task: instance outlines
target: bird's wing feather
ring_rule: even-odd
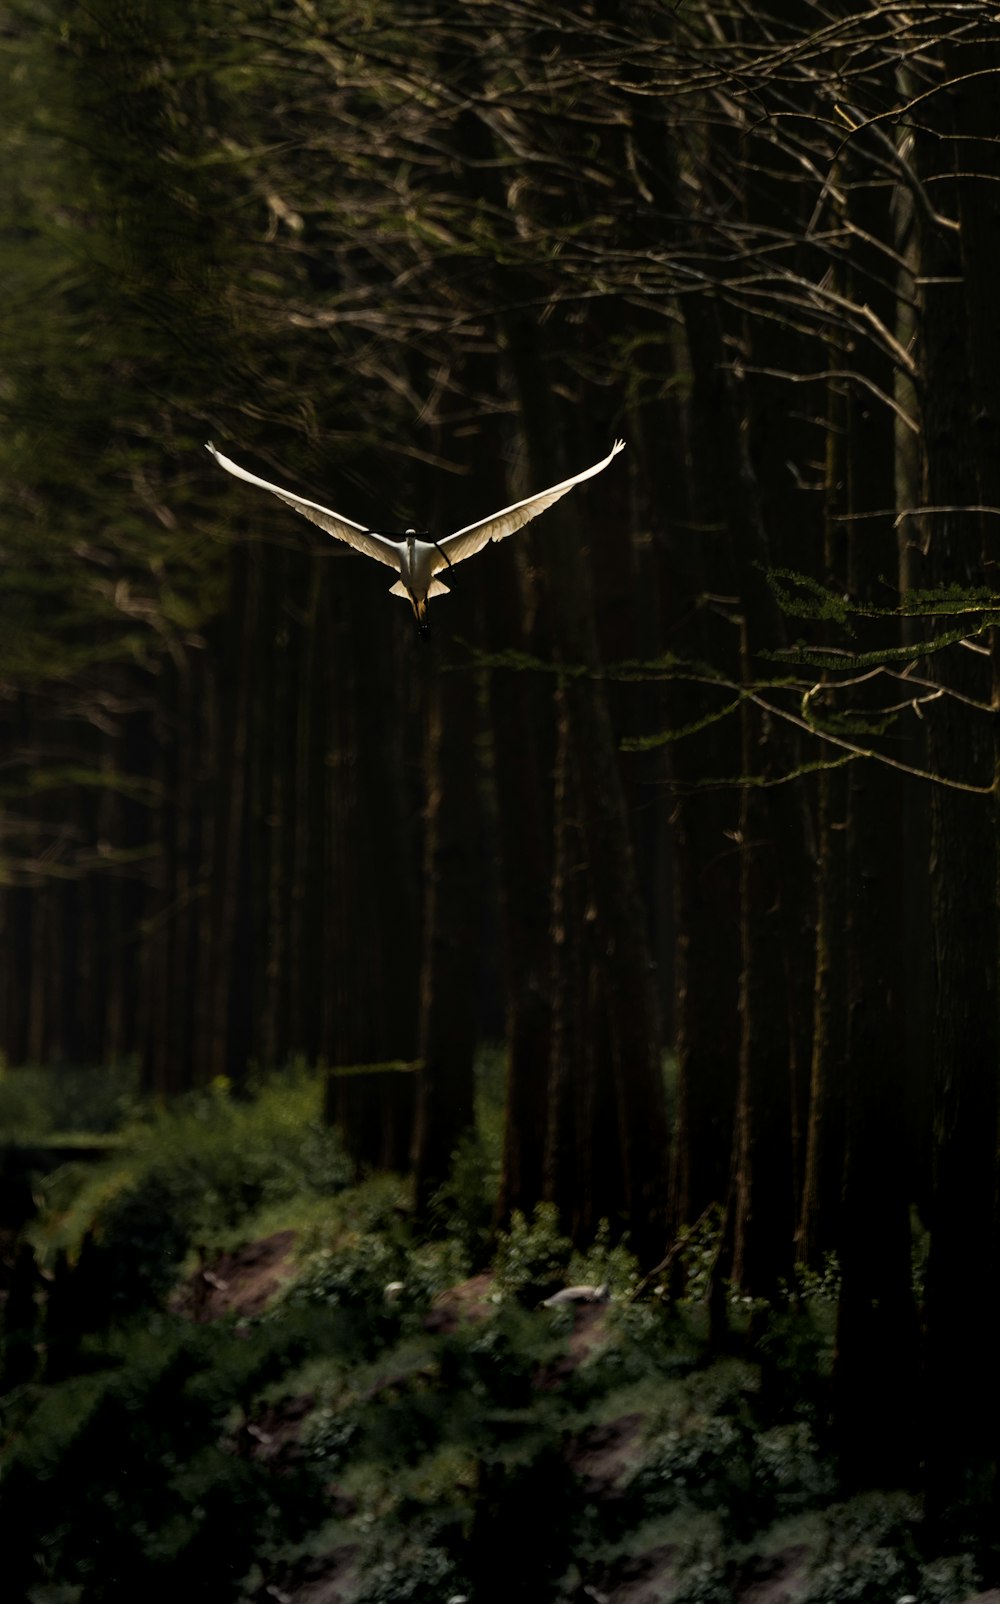
[[[444,554],[433,564],[436,571],[442,569],[448,561],[454,564],[478,552],[490,541],[499,541],[520,529],[558,500],[576,485],[602,471],[624,447],[625,441],[617,440],[609,454],[596,464],[542,492],[517,503],[479,522],[461,529],[438,542],[439,551]]]
[[[400,571],[399,545],[390,539],[375,533],[332,511],[270,483],[240,467],[221,453],[210,443],[206,443],[206,448],[221,467],[231,474],[276,496],[329,534],[344,541],[355,549]]]

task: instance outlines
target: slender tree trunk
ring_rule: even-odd
[[[144,1090],[161,1102],[176,1088],[171,1085],[169,1047],[169,995],[170,841],[173,828],[173,797],[168,750],[169,735],[161,717],[153,717],[151,734],[151,776],[156,800],[152,821],[153,862],[151,870],[151,892],[145,924],[143,946],[142,999],[140,1012],[142,1079]]]
[[[739,1052],[739,900],[738,793],[730,784],[740,772],[739,715],[729,712],[723,720],[668,744],[668,773],[673,795],[672,837],[674,906],[673,984],[677,1078],[677,1108],[672,1150],[671,1219],[674,1229],[696,1220],[710,1203],[725,1204],[728,1193]],[[685,455],[650,451],[650,467],[658,505],[672,510],[663,552],[665,645],[679,656],[738,678],[738,635],[728,611],[732,583],[725,493],[714,463],[719,420],[732,407],[716,344],[713,310],[704,305],[689,304],[685,320],[693,379],[689,449]],[[697,682],[671,684],[664,704],[670,725],[684,729],[715,716],[732,698],[732,693]],[[677,437],[680,420],[669,431]]]
[[[796,1240],[796,1261],[818,1271],[838,1241],[843,1160],[846,1035],[845,867],[847,795],[843,768],[831,765],[822,769],[817,781],[816,926],[812,1038],[803,1195]],[[842,515],[848,511],[847,422],[848,410],[845,384],[829,383],[827,390],[827,432],[825,456],[823,581],[829,587],[843,586],[847,563],[847,542]],[[839,349],[833,339],[829,346],[830,367],[840,367]],[[827,627],[824,644],[834,645]]]
[[[572,762],[579,786],[576,800],[587,854],[589,892],[597,919],[615,1079],[619,1146],[624,1186],[623,1211],[635,1252],[653,1262],[662,1254],[666,1227],[668,1148],[660,1052],[660,1034],[645,915],[638,885],[612,725],[603,685],[593,672],[574,672],[564,681]],[[580,522],[556,507],[548,516],[545,536],[546,570],[558,578],[546,591],[547,610],[563,662],[594,671],[599,663],[590,562],[581,555]],[[534,329],[522,323],[511,329],[511,351],[539,480],[567,455],[556,444],[557,432],[541,403],[545,393]],[[607,528],[610,517],[601,520],[599,495],[592,513]]]
[[[424,866],[424,924],[420,1011],[420,1059],[414,1148],[417,1211],[424,1214],[436,1188],[447,1178],[456,1142],[473,1121],[473,1060],[477,1043],[480,909],[479,905],[480,845],[476,751],[479,691],[476,677],[458,664],[450,673],[439,635],[426,648],[422,667],[427,710],[425,771],[427,792]]]
[[[961,1502],[982,1500],[996,1458],[997,1386],[993,1339],[999,1319],[996,1277],[984,1268],[996,1262],[998,1061],[996,895],[982,892],[997,885],[994,721],[948,693],[989,702],[992,692],[991,661],[957,645],[933,658],[934,674],[945,692],[927,719],[932,765],[944,778],[993,789],[992,795],[975,795],[938,784],[931,798],[931,895],[935,1019],[934,1176],[927,1288],[927,1355],[929,1390],[928,1506],[938,1520]],[[924,409],[928,501],[936,510],[928,515],[924,584],[981,586],[996,546],[996,529],[964,509],[978,492],[982,463],[968,377],[980,369],[974,346],[995,325],[971,326],[961,234],[924,216],[922,222]],[[955,135],[969,133],[967,91],[947,88],[935,97],[936,133],[924,132],[918,144],[923,174],[940,179],[933,187],[936,208],[957,218],[961,216]]]
[[[293,829],[291,880],[288,914],[289,1008],[291,1046],[315,1064],[321,1052],[326,899],[323,894],[325,841],[323,812],[326,747],[323,713],[323,662],[319,641],[329,637],[328,621],[323,603],[324,581],[328,576],[325,565],[313,562],[302,619],[303,640],[294,724],[294,782],[296,806]]]
[[[564,1230],[570,1230],[577,1199],[580,1146],[577,1113],[589,1064],[585,1042],[584,972],[582,933],[585,901],[584,860],[579,821],[571,807],[574,795],[569,720],[564,687],[561,680],[555,696],[556,745],[554,767],[552,876],[551,881],[551,1061],[547,1084],[544,1160],[545,1198],[558,1207]]]
[[[387,615],[384,592],[377,584],[349,597],[343,574],[334,603],[332,637],[328,643],[329,747],[326,770],[329,795],[328,842],[327,968],[321,979],[325,995],[325,1031],[332,1063],[342,1066],[415,1057],[418,973],[416,907],[417,870],[407,837],[409,794],[397,777],[405,774],[401,734],[410,712],[399,688],[415,680],[423,692],[431,681],[435,660],[408,631],[400,662],[398,626],[405,622],[402,609]],[[469,735],[468,763],[472,764],[474,735]],[[446,674],[448,695],[458,674]],[[444,762],[451,763],[451,727]]]
[[[505,1224],[514,1208],[528,1215],[545,1193],[545,1136],[552,1044],[550,889],[552,882],[552,852],[549,840],[551,806],[544,789],[545,751],[552,730],[548,703],[538,696],[535,675],[501,669],[490,672],[488,691],[493,743],[493,772],[497,803],[497,836],[506,977],[507,1096],[505,1101],[503,1162],[497,1206],[497,1222]],[[524,632],[526,591],[531,579],[520,571],[514,548],[504,545],[493,560],[486,610],[487,629],[491,646],[499,651],[531,646]]]
[[[741,711],[741,772],[747,778],[741,792],[738,823],[740,975],[738,1001],[740,1033],[733,1153],[732,1231],[725,1232],[735,1254],[731,1272],[738,1283],[755,1296],[771,1297],[791,1271],[795,1218],[795,1182],[791,1137],[793,1061],[789,1038],[791,1006],[789,955],[801,953],[800,898],[789,900],[788,877],[801,867],[801,830],[789,827],[784,801],[762,783],[779,776],[790,755],[774,720],[745,699]],[[757,678],[756,650],[781,644],[782,625],[757,564],[767,561],[753,473],[740,429],[732,382],[727,376],[721,328],[715,308],[692,301],[685,309],[692,365],[715,398],[719,500],[730,538],[729,570],[740,613],[732,619],[738,630],[739,675],[749,687]],[[720,1258],[718,1277],[728,1276],[730,1266]]]
[[[586,846],[575,802],[580,792],[574,769],[569,706],[563,682],[556,693],[557,742],[555,776],[555,829],[552,888],[552,1054],[545,1150],[546,1199],[557,1204],[564,1231],[581,1247],[591,1242],[602,1219],[607,1219],[616,1235],[628,1222],[622,1207],[626,1195],[620,1144],[608,1139],[618,1124],[615,1063],[610,1031],[600,925],[588,896]]]
[[[209,976],[211,1025],[207,1048],[208,1075],[242,1081],[247,1065],[249,992],[248,969],[249,908],[248,903],[248,774],[255,621],[258,613],[259,554],[251,548],[237,548],[232,555],[234,582],[220,689],[221,716],[218,730],[217,773],[212,876],[212,940]]]
[[[288,894],[292,828],[291,778],[293,774],[292,747],[294,725],[292,680],[297,632],[290,613],[290,572],[292,564],[287,553],[277,552],[273,583],[277,602],[273,622],[273,673],[262,698],[261,718],[266,727],[266,748],[259,781],[262,819],[258,827],[262,852],[262,924],[260,1006],[256,1028],[259,1061],[270,1068],[277,1067],[288,1053],[288,1024],[286,1010],[289,928]]]
[[[836,1370],[836,1422],[844,1470],[852,1481],[880,1485],[912,1477],[918,1454],[913,1398],[917,1375],[917,1326],[913,1300],[905,1117],[909,1071],[903,1047],[903,868],[900,820],[905,802],[900,774],[877,763],[854,763],[849,771],[846,864],[848,989],[844,1171],[840,1232],[841,1283]],[[878,606],[896,553],[891,519],[876,514],[891,505],[894,488],[894,421],[891,413],[859,384],[850,390],[845,425],[849,511],[863,519],[851,522],[849,592],[859,604]],[[881,291],[882,252],[859,247],[854,260],[854,300],[868,298],[887,327],[892,321],[891,286]],[[853,198],[857,223],[869,241],[892,237],[888,204],[862,190]],[[891,359],[863,348],[854,352],[854,363],[884,395],[891,392]],[[859,618],[857,648],[884,641],[884,629]],[[882,679],[869,682],[875,717],[886,700]]]

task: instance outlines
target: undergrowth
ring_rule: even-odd
[[[55,1134],[100,1136],[117,1131],[143,1113],[145,1105],[140,1093],[137,1066],[130,1062],[111,1066],[79,1067],[28,1066],[11,1069],[0,1064],[0,1129],[6,1142],[30,1143],[51,1139]]]
[[[733,1309],[741,1352],[711,1354],[700,1288],[718,1231],[710,1218],[693,1231],[686,1297],[671,1307],[654,1288],[633,1302],[641,1278],[626,1246],[605,1223],[585,1253],[575,1251],[548,1206],[496,1233],[493,1212],[500,1139],[497,1060],[480,1070],[478,1127],[461,1146],[429,1235],[414,1228],[408,1182],[381,1174],[355,1184],[335,1136],[322,1125],[319,1080],[296,1073],[237,1098],[223,1085],[128,1128],[122,1150],[96,1166],[68,1165],[45,1182],[45,1212],[32,1228],[46,1282],[22,1299],[21,1372],[6,1374],[0,1488],[7,1595],[37,1604],[191,1596],[231,1604],[303,1599],[323,1589],[346,1604],[583,1603],[633,1584],[679,1604],[733,1604],[778,1577],[791,1604],[959,1603],[983,1583],[971,1552],[926,1553],[917,1501],[905,1490],[846,1498],[825,1438],[833,1312],[827,1276],[773,1311]],[[264,1310],[196,1324],[171,1297],[179,1283],[211,1266],[213,1253],[284,1227],[296,1231],[296,1260]],[[607,1287],[611,1303],[583,1310],[541,1307],[547,1292],[566,1283]],[[75,1277],[101,1288],[102,1312],[71,1331],[73,1304],[55,1297]],[[455,1290],[473,1274],[468,1308]]]
[[[46,1210],[30,1233],[43,1264],[50,1267],[60,1250],[75,1260],[89,1235],[103,1262],[108,1297],[119,1314],[164,1295],[189,1249],[214,1252],[252,1234],[258,1216],[295,1222],[346,1187],[352,1174],[335,1134],[322,1121],[322,1090],[318,1076],[293,1072],[265,1082],[252,1097],[235,1096],[221,1080],[126,1129],[126,1146],[99,1164],[68,1163],[40,1182]]]

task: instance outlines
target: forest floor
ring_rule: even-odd
[[[744,1543],[725,1567],[726,1596],[735,1604],[795,1604],[798,1600],[875,1598],[884,1595],[886,1550],[863,1528],[838,1546],[827,1577],[817,1589],[817,1544],[807,1522],[798,1541],[791,1526],[786,1540],[772,1528],[762,1544]],[[615,1528],[617,1507],[629,1501],[629,1487],[654,1461],[659,1442],[646,1408],[573,1421],[571,1408],[563,1425],[560,1450],[569,1476],[596,1527]],[[692,1556],[691,1532],[660,1542],[640,1526],[614,1552],[579,1575],[573,1593],[558,1595],[601,1604],[656,1604],[720,1597],[718,1567]],[[174,1308],[199,1321],[256,1316],[295,1274],[295,1232],[282,1231],[223,1254],[193,1273],[172,1300]],[[541,1394],[570,1390],[581,1369],[604,1353],[606,1364],[612,1357],[618,1337],[610,1303],[571,1304],[563,1312],[558,1350],[537,1367],[531,1384]],[[359,1595],[358,1546],[348,1541],[317,1555],[265,1585],[264,1593],[287,1604],[348,1604]],[[257,1414],[248,1429],[256,1440],[255,1456],[275,1464],[290,1463],[303,1452],[303,1439],[317,1405],[316,1394],[291,1395]],[[436,1294],[422,1321],[427,1332],[440,1337],[492,1319],[497,1312],[495,1276],[480,1272]],[[950,1593],[949,1567],[946,1562],[928,1575],[929,1589],[896,1594],[897,1604]],[[357,1509],[350,1495],[334,1481],[328,1488],[332,1503],[349,1516]],[[968,1604],[1000,1604],[1000,1588],[963,1595]],[[373,1402],[406,1379],[390,1370],[373,1391]]]
[[[997,1580],[973,1535],[933,1544],[910,1488],[842,1488],[827,1428],[835,1301],[826,1285],[759,1319],[751,1341],[746,1309],[733,1304],[731,1349],[709,1350],[696,1241],[690,1242],[690,1300],[678,1308],[636,1294],[636,1264],[605,1232],[586,1255],[575,1254],[548,1209],[498,1235],[491,1226],[497,1133],[460,1157],[431,1234],[415,1229],[406,1179],[382,1174],[358,1182],[318,1117],[319,1089],[306,1081],[236,1101],[219,1089],[186,1109],[131,1124],[105,1159],[60,1165],[31,1183],[42,1210],[8,1246],[0,1492],[6,1595],[31,1604],[130,1604],[143,1595],[243,1604],[747,1604],[1000,1604],[1000,1593],[976,1593]],[[554,1289],[609,1282],[610,1302],[545,1306]]]

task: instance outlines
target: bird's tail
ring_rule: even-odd
[[[433,579],[428,589],[426,599],[430,599],[448,593],[450,588],[437,579]],[[410,593],[401,579],[391,587],[389,593],[410,600]]]

